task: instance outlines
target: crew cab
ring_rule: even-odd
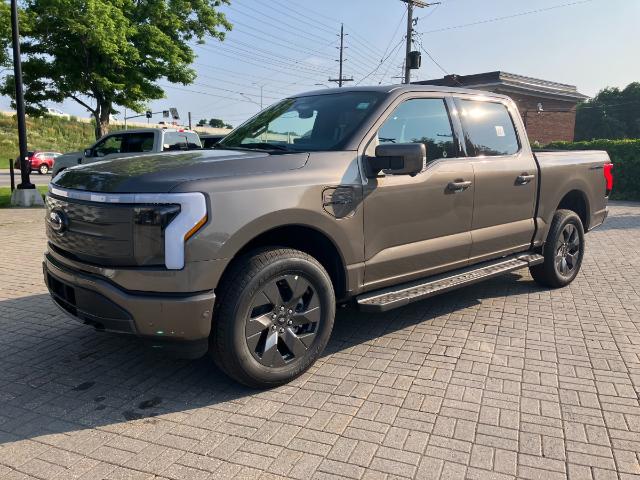
[[[44,261],[45,279],[54,301],[71,316],[98,329],[138,335],[150,343],[194,358],[209,352],[222,370],[245,385],[267,387],[285,383],[307,370],[324,350],[333,326],[336,304],[351,303],[367,312],[381,312],[517,269],[528,268],[535,281],[550,288],[562,288],[577,278],[584,254],[585,234],[604,222],[613,181],[611,163],[605,151],[532,152],[517,106],[508,97],[480,91],[414,85],[326,90],[296,95],[267,108],[227,135],[214,150],[175,152],[132,158],[120,158],[66,170],[52,180],[46,201],[48,246]]]
[[[146,128],[117,131],[108,134],[99,139],[95,144],[81,152],[73,152],[62,155],[57,158],[52,173],[53,177],[64,169],[75,166],[115,158],[140,154],[157,153],[165,151],[201,149],[202,144],[196,132],[190,130],[170,128]]]

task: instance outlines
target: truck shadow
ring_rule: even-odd
[[[207,413],[235,412],[252,400],[278,400],[293,395],[313,373],[307,374],[291,384],[268,391],[261,392],[244,387],[230,380],[216,368],[208,358],[191,361],[173,359],[161,352],[147,348],[137,338],[103,333],[77,323],[61,314],[44,293],[0,302],[0,444],[49,435],[109,426],[109,430],[116,431],[116,426],[132,420],[151,425],[164,421],[184,421],[193,409],[210,408]],[[512,274],[383,314],[365,314],[352,307],[339,309],[331,341],[323,356],[325,361],[334,353],[374,341],[381,336],[423,323],[427,324],[447,314],[475,308],[481,303],[496,298],[524,295],[544,291],[540,287],[516,274]]]

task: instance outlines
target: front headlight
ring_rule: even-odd
[[[171,207],[167,209],[162,209],[149,214],[160,223],[167,221],[164,231],[164,260],[166,268],[176,270],[183,269],[185,262],[185,242],[204,226],[208,219],[205,195],[201,193],[194,192],[192,193],[155,194],[135,194],[135,203],[151,204],[156,203],[158,207]],[[175,214],[175,207],[179,207],[179,212]]]

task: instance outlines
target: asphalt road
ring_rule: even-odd
[[[36,185],[48,185],[51,179],[51,174],[41,175],[37,173],[32,173],[30,177],[32,183]],[[10,187],[10,178],[9,169],[0,170],[0,187]],[[16,186],[20,181],[20,172],[16,170],[15,174],[15,178]]]

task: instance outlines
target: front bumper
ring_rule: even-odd
[[[93,326],[101,330],[138,335],[155,347],[163,348],[184,357],[195,358],[203,355],[207,352],[215,295],[213,290],[195,293],[156,293],[125,290],[101,276],[68,268],[48,253],[43,263],[44,278],[52,298],[59,307],[76,320]]]

